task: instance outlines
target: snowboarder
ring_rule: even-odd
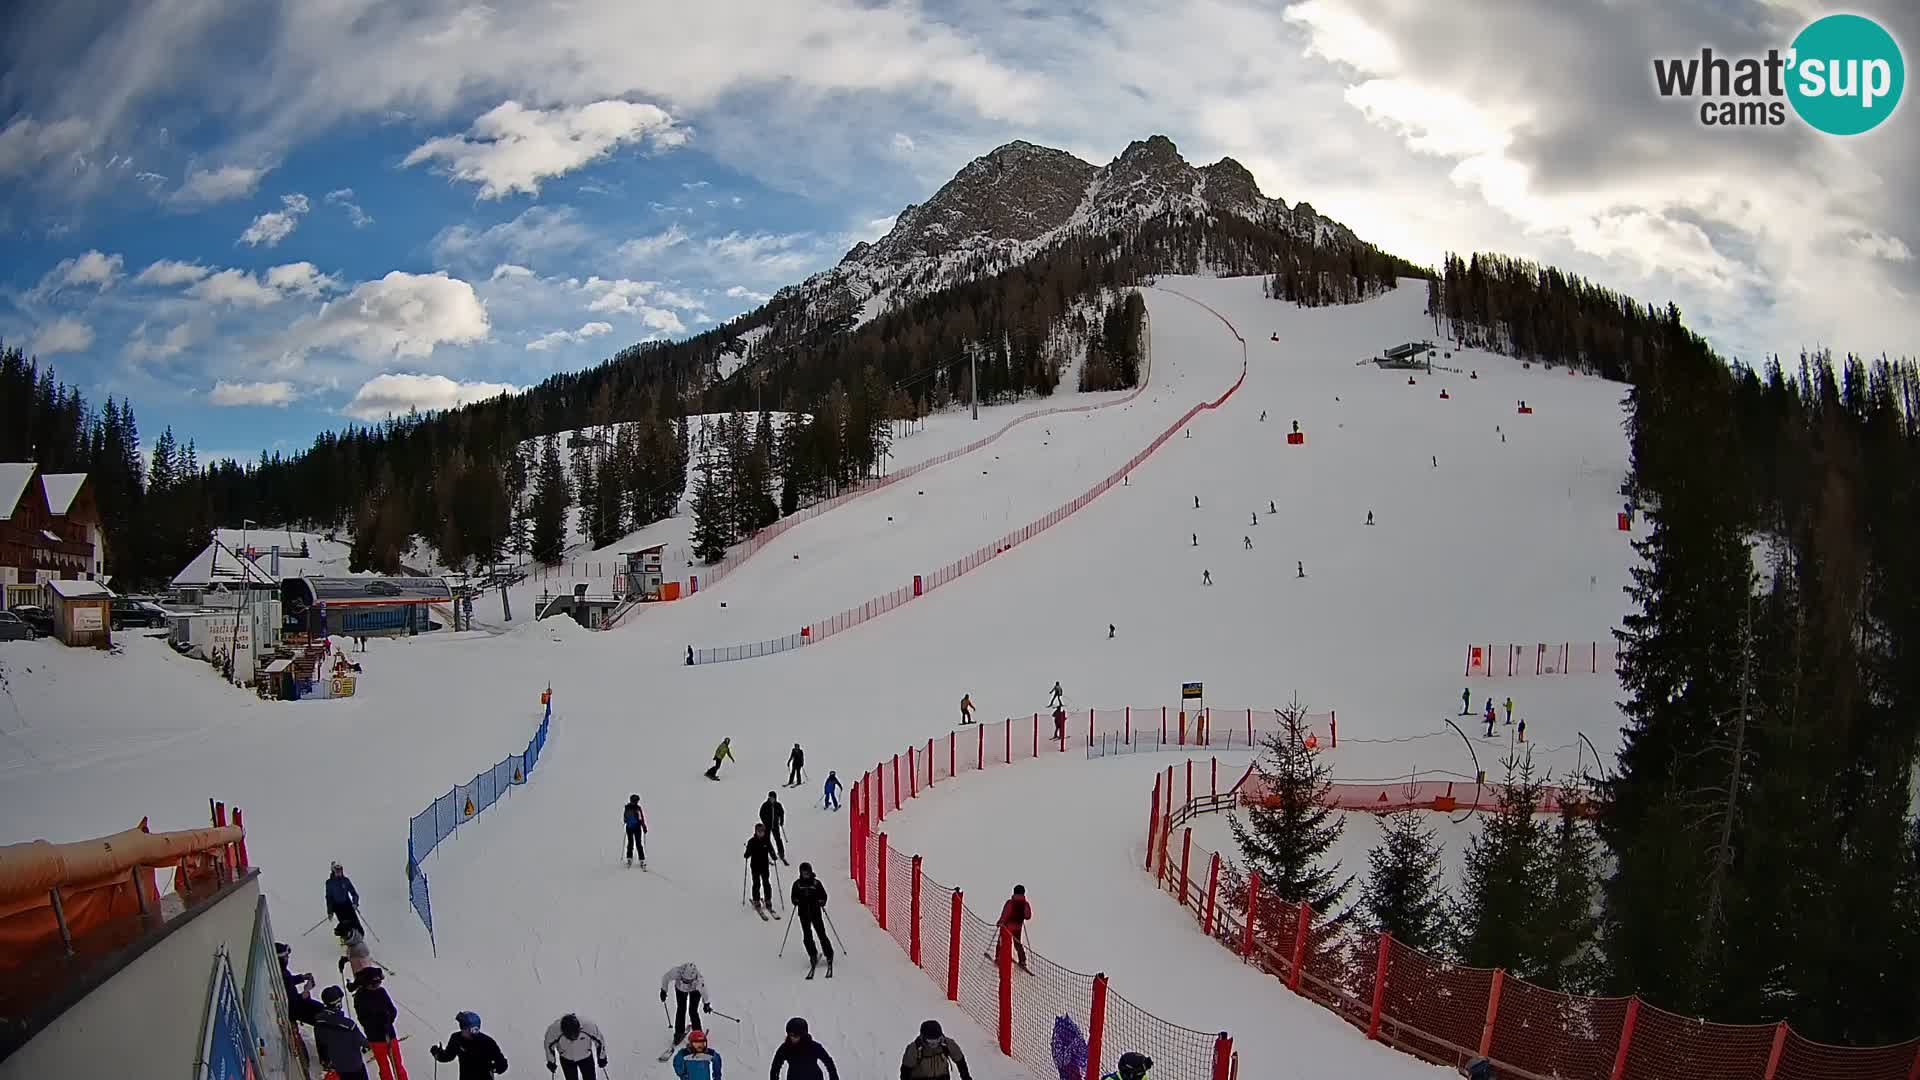
[[[823,794],[823,808],[836,810],[841,807],[838,797],[838,790],[842,786],[835,771],[831,770],[825,782]]]
[[[697,1024],[704,1004],[706,1012],[711,1012],[708,990],[702,974],[694,963],[687,962],[667,970],[661,979],[660,1000],[665,1003],[670,986],[674,991],[676,1003],[673,1045],[677,1046],[685,1038],[689,1013]]]
[[[1064,743],[1067,714],[1063,707],[1056,706],[1052,715],[1054,723],[1054,741]]]
[[[713,755],[713,765],[703,774],[710,780],[719,780],[718,774],[723,760],[735,760],[730,747],[730,737],[725,737],[717,747]]]
[[[1274,500],[1269,500],[1269,510],[1270,514],[1277,513],[1277,510],[1273,501]]]
[[[1374,513],[1370,509],[1367,513],[1366,525],[1370,526],[1374,524]]]
[[[1011,944],[1015,954],[1015,961],[1023,970],[1027,970],[1026,948],[1022,939],[1025,924],[1032,918],[1031,906],[1027,900],[1024,885],[1015,884],[1012,894],[1004,904],[996,926],[1008,931]]]
[[[1104,1080],[1147,1080],[1149,1071],[1153,1064],[1151,1059],[1137,1052],[1129,1051],[1121,1055],[1117,1063],[1116,1071],[1105,1075]]]
[[[1197,533],[1190,534],[1191,538],[1191,546],[1197,547]]]
[[[1203,585],[1210,586],[1214,583],[1211,578],[1210,570],[1203,570]]]
[[[600,1069],[606,1069],[608,1062],[606,1044],[597,1025],[571,1012],[562,1016],[547,1028],[542,1041],[549,1073],[556,1071],[556,1059],[567,1080],[594,1080],[596,1058]]]
[[[795,1017],[787,1021],[785,1041],[775,1053],[770,1070],[770,1080],[780,1080],[780,1071],[783,1064],[787,1065],[787,1080],[824,1080],[839,1080],[837,1067],[825,1048],[811,1039],[806,1019]],[[820,1070],[824,1064],[825,1074]]]
[[[359,897],[356,889],[340,863],[336,861],[331,864],[329,876],[325,884],[325,898],[327,914],[336,920],[337,926],[359,929],[361,925],[357,911]]]
[[[801,745],[796,742],[790,752],[788,762],[790,772],[788,786],[799,786],[802,782],[805,756]]]
[[[647,830],[646,820],[637,794],[632,794],[623,811],[623,817],[626,838],[625,853],[627,864],[631,866],[637,857],[643,869],[646,865],[644,846],[644,836]]]
[[[1062,688],[1060,683],[1056,681],[1051,688],[1049,705],[1056,708],[1061,706],[1064,700]]]
[[[722,1080],[722,1061],[719,1052],[709,1049],[707,1035],[702,1029],[688,1032],[687,1045],[677,1050],[673,1056],[673,1071],[678,1080]]]
[[[357,978],[360,972],[375,966],[363,932],[358,927],[336,926],[336,934],[341,940],[341,955],[338,960],[337,970],[344,975],[351,963],[352,976]]]
[[[769,790],[767,799],[759,809],[759,816],[777,855],[784,866],[788,863],[784,853],[784,839],[783,835],[785,816],[784,806],[779,803],[776,793]]]
[[[1114,639],[1116,631],[1114,624],[1109,623],[1109,640]]]
[[[969,695],[963,694],[960,704],[960,710],[962,718],[961,724],[964,725],[973,723],[972,714],[974,707]]]
[[[790,902],[803,930],[803,943],[810,960],[806,979],[813,979],[821,951],[825,954],[827,979],[833,978],[834,952],[824,920],[824,911],[828,902],[828,894],[809,862],[801,862],[798,876],[790,892]]]
[[[323,992],[321,1009],[313,1023],[318,1058],[323,1067],[343,1080],[368,1080],[362,1053],[370,1047],[368,1041],[352,1020],[347,1017],[342,1009],[344,991],[338,986],[329,986]]]
[[[397,1009],[383,985],[385,972],[378,967],[371,967],[360,972],[355,981],[352,993],[355,1013],[368,1040],[382,1080],[407,1080],[407,1074],[403,1063],[396,1029]]]
[[[1252,548],[1250,537],[1243,535],[1243,546],[1244,550],[1251,550]]]
[[[436,1045],[430,1048],[431,1056],[439,1062],[459,1061],[458,1080],[485,1080],[507,1071],[509,1063],[493,1039],[481,1031],[481,1018],[476,1012],[462,1011],[455,1016],[458,1030],[447,1039],[444,1046]]]
[[[1513,713],[1514,703],[1510,695],[1503,702],[1505,713],[1506,722],[1509,726],[1513,724]]]
[[[936,1020],[929,1019],[922,1023],[919,1036],[906,1048],[902,1059],[901,1080],[948,1080],[952,1076],[949,1066],[957,1067],[961,1080],[971,1080],[971,1072],[963,1052],[953,1040],[945,1036],[941,1024]]]
[[[762,823],[755,825],[753,834],[746,843],[743,858],[748,861],[752,885],[752,905],[757,912],[762,911],[763,903],[770,908],[773,901],[770,879],[770,864],[774,854],[773,844],[769,838],[767,826]]]
[[[1463,688],[1462,695],[1462,707],[1460,715],[1470,715],[1470,688]]]
[[[1303,562],[1297,561],[1296,565],[1297,569],[1297,578],[1304,579],[1305,576]]]

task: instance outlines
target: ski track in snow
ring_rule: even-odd
[[[371,642],[354,699],[263,703],[147,637],[123,634],[120,655],[8,642],[0,657],[21,720],[0,745],[0,842],[94,837],[151,817],[157,830],[201,825],[209,795],[246,809],[252,854],[297,970],[333,971],[331,942],[299,931],[319,915],[327,860],[346,863],[394,980],[415,1070],[461,1008],[479,1011],[518,1072],[539,1070],[539,1034],[562,1011],[581,1011],[607,1030],[620,1076],[667,1076],[656,993],[663,970],[691,958],[705,971],[716,1005],[744,1021],[705,1020],[734,1070],[763,1068],[789,1015],[805,1015],[848,1077],[892,1075],[920,1020],[937,1017],[967,1049],[982,1080],[1024,1077],[857,906],[846,871],[846,818],[813,807],[828,767],[845,779],[951,725],[963,692],[986,718],[1036,711],[1057,678],[1071,708],[1174,703],[1182,680],[1205,680],[1208,702],[1266,708],[1291,698],[1340,712],[1339,777],[1467,767],[1458,737],[1361,743],[1441,731],[1458,709],[1466,642],[1602,640],[1621,614],[1632,551],[1612,523],[1626,460],[1617,385],[1469,351],[1447,361],[1481,377],[1383,372],[1354,362],[1396,342],[1433,335],[1417,285],[1351,308],[1301,309],[1261,297],[1258,278],[1163,282],[1220,309],[1246,336],[1250,364],[1243,389],[1074,517],[951,585],[816,647],[746,663],[682,667],[684,643],[764,638],[894,587],[1084,490],[1196,401],[1215,398],[1238,372],[1241,345],[1211,316],[1180,298],[1149,290],[1155,384],[1131,406],[1021,425],[998,443],[806,523],[718,586],[601,635],[556,619],[508,631]],[[1446,1075],[1374,1044],[1205,941],[1138,868],[1150,774],[1176,754],[1008,767],[932,793],[900,818],[899,835],[986,914],[1016,879],[1034,889],[1038,949],[1062,965],[1111,973],[1116,990],[1174,1023],[1234,1033],[1248,1077]],[[762,923],[739,901],[736,863],[767,789],[789,804],[789,858],[816,864],[846,946],[833,981],[808,981],[797,941],[777,960],[783,922]],[[552,734],[536,773],[427,857],[440,956],[408,907],[404,860],[408,817],[530,737],[549,681],[556,691]],[[1543,751],[1587,735],[1606,753],[1617,743],[1616,681],[1607,676],[1476,681],[1473,703],[1512,694]],[[636,792],[648,810],[650,873],[623,866],[618,806]],[[807,747],[810,784],[784,790],[784,757],[795,740]],[[727,734],[737,754],[716,785],[698,775]],[[949,422],[957,446],[988,425]],[[1572,750],[1542,755],[1555,771],[1572,770]],[[1474,740],[1488,768],[1506,742]],[[1296,418],[1308,445],[1283,445]]]

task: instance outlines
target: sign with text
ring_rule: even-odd
[[[1201,699],[1203,695],[1203,686],[1202,682],[1183,682],[1181,696],[1183,701]]]

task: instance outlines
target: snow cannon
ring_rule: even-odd
[[[1442,400],[1450,400],[1450,394],[1444,387],[1439,394],[1439,398]]]

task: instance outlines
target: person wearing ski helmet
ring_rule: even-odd
[[[594,1023],[568,1012],[548,1027],[543,1038],[543,1048],[550,1073],[563,1068],[567,1080],[595,1080],[595,1059],[603,1070],[608,1063],[606,1046],[600,1030]]]
[[[329,876],[325,884],[325,898],[327,914],[336,921],[338,926],[359,929],[363,928],[357,913],[359,897],[356,889],[340,863],[336,861],[331,863]]]
[[[644,865],[646,861],[643,842],[647,827],[638,794],[633,794],[623,809],[623,818],[626,840],[625,854],[627,862],[631,864],[636,858]]]
[[[673,1054],[672,1065],[675,1076],[682,1080],[722,1080],[722,1060],[718,1052],[709,1048],[706,1032],[696,1029],[688,1033],[686,1044]]]
[[[313,1021],[316,1048],[321,1065],[343,1080],[367,1080],[362,1053],[370,1046],[359,1028],[345,1014],[342,1007],[344,992],[338,985],[331,985],[322,992],[322,1008]]]
[[[840,1080],[836,1065],[826,1049],[811,1039],[807,1022],[804,1018],[794,1017],[787,1022],[785,1040],[775,1054],[770,1069],[770,1080],[780,1080],[780,1071],[783,1064],[787,1066],[786,1080],[827,1080]]]
[[[447,1039],[444,1046],[436,1045],[429,1049],[436,1062],[459,1062],[458,1080],[485,1080],[508,1071],[508,1062],[495,1041],[481,1030],[481,1018],[476,1012],[462,1010],[455,1018],[458,1030]]]
[[[694,1027],[698,1026],[704,1000],[706,1012],[712,1011],[707,988],[702,974],[694,963],[688,962],[669,969],[662,977],[660,988],[660,1001],[666,1003],[669,987],[674,990],[676,997],[676,1016],[674,1026],[674,1042],[677,1046],[686,1035],[690,1013]]]
[[[919,1037],[909,1044],[903,1055],[900,1076],[902,1080],[951,1080],[950,1066],[958,1069],[960,1080],[971,1080],[971,1073],[965,1057],[957,1043],[945,1036],[939,1021],[929,1019],[921,1025]]]
[[[383,985],[385,972],[376,965],[357,972],[353,985],[352,994],[355,1013],[364,1029],[382,1080],[409,1080],[402,1060],[396,1027],[397,1009]]]
[[[743,857],[748,861],[752,886],[752,898],[755,909],[772,908],[774,897],[770,877],[770,865],[775,852],[765,823],[755,823],[753,834],[746,843]]]
[[[1153,1066],[1151,1059],[1140,1053],[1129,1051],[1120,1056],[1114,1072],[1106,1074],[1103,1080],[1148,1080],[1148,1072]]]
[[[803,928],[803,942],[809,958],[808,979],[812,979],[822,951],[825,955],[828,979],[833,975],[834,951],[824,920],[824,912],[828,902],[828,895],[823,883],[815,875],[811,863],[803,861],[799,867],[799,875],[792,886],[789,899],[794,913]]]

